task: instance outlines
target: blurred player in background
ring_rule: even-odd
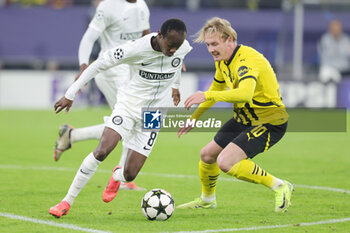
[[[149,10],[144,0],[104,0],[99,3],[94,17],[91,22],[80,43],[79,50],[79,56],[80,72],[75,80],[80,78],[81,73],[87,68],[94,43],[99,37],[101,47],[100,56],[107,50],[123,44],[127,41],[137,39],[145,35],[150,33],[149,15],[150,16]],[[130,73],[128,64],[123,64],[99,73],[95,78],[95,82],[104,95],[110,108],[113,109],[117,101],[116,96],[120,87],[130,80]],[[92,139],[100,139],[104,128],[104,124],[95,125],[83,128],[74,128],[67,124],[60,126],[59,137],[56,144],[54,152],[54,160],[58,162],[63,152],[71,148],[71,144],[77,142]],[[136,190],[145,190],[137,186],[134,182],[121,184],[121,189]],[[127,148],[124,148],[118,165],[124,166],[127,155]]]
[[[214,105],[218,101],[234,103],[234,117],[224,124],[212,141],[203,148],[200,153],[199,174],[202,187],[202,196],[193,201],[177,207],[187,209],[204,208],[216,208],[216,182],[221,170],[227,174],[241,180],[264,185],[275,192],[275,212],[285,212],[289,206],[293,188],[292,184],[275,177],[268,173],[250,160],[260,153],[267,150],[281,139],[285,133],[287,126],[288,116],[279,92],[279,86],[274,71],[265,57],[252,48],[237,44],[237,34],[228,21],[220,18],[211,18],[200,31],[196,42],[204,42],[215,61],[216,73],[212,84],[208,91],[204,92],[200,91],[190,96],[184,103],[186,108],[190,108],[194,104],[200,104],[193,114],[192,119],[198,119],[203,112]],[[178,136],[187,133],[192,127],[179,128]]]
[[[318,50],[320,57],[320,71],[319,75],[322,82],[334,81],[339,82],[341,78],[350,75],[350,36],[344,33],[342,23],[338,20],[333,20],[329,23],[328,32],[322,35],[318,45]]]
[[[187,32],[184,22],[178,19],[169,19],[162,24],[161,29],[158,33],[153,33],[136,40],[128,42],[113,49],[108,50],[86,69],[78,80],[73,83],[64,96],[55,105],[56,114],[64,109],[69,111],[76,93],[91,79],[97,74],[114,66],[129,64],[131,71],[131,80],[118,91],[118,99],[113,111],[107,122],[97,148],[86,157],[79,168],[65,198],[58,204],[50,209],[49,213],[56,217],[60,217],[67,214],[75,199],[81,190],[93,175],[99,165],[117,145],[123,137],[123,145],[128,148],[128,155],[124,165],[115,167],[109,182],[103,193],[103,201],[108,202],[112,201],[117,194],[121,182],[129,182],[135,179],[153,148],[157,137],[157,131],[143,131],[142,108],[167,107],[167,97],[172,88],[173,103],[176,107],[180,100],[179,95],[174,95],[174,89],[178,91],[181,74],[181,64],[186,54],[190,52],[192,48],[185,39]],[[159,116],[159,110],[153,116],[156,120]]]

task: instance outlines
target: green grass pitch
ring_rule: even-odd
[[[102,116],[111,114],[108,109],[96,109],[78,110],[72,109],[71,113],[55,115],[53,111],[0,111],[0,232],[155,232],[201,232],[261,232],[268,233],[291,232],[350,232],[350,133],[349,126],[346,133],[287,133],[283,139],[269,151],[257,156],[254,161],[267,171],[280,178],[287,179],[295,185],[295,191],[292,200],[293,204],[285,215],[274,213],[274,193],[262,186],[238,181],[222,173],[217,186],[217,196],[218,208],[211,210],[176,210],[171,218],[166,222],[148,221],[143,215],[140,207],[141,199],[145,192],[120,191],[115,200],[107,204],[102,201],[102,192],[110,177],[111,171],[118,161],[121,149],[120,144],[100,166],[98,170],[79,195],[67,216],[57,219],[48,214],[49,208],[59,202],[64,197],[83,158],[96,147],[98,141],[88,141],[75,144],[72,149],[65,153],[59,162],[54,162],[52,156],[54,143],[56,139],[59,125],[69,123],[76,127],[86,126],[102,122]],[[198,177],[199,150],[211,140],[215,133],[190,133],[177,140],[176,133],[160,133],[153,151],[136,180],[137,184],[148,189],[161,188],[168,190],[174,198],[176,204],[184,203],[200,196],[201,189]]]

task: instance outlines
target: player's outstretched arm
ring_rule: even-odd
[[[74,81],[78,80],[81,75],[83,72],[88,66],[88,65],[84,63],[85,64],[80,65],[80,69],[79,73],[76,77]]]
[[[102,32],[103,31],[98,31],[91,27],[88,27],[87,31],[84,34],[80,43],[79,47],[78,58],[79,56],[80,71],[78,75],[76,77],[74,81],[78,80],[85,69],[88,67],[89,61],[90,56],[95,42],[100,36]],[[81,92],[81,90],[78,91]]]
[[[56,102],[54,106],[54,111],[55,109],[56,114],[60,112],[64,109],[66,109],[66,112],[70,112],[69,111],[73,103],[73,101],[68,99],[64,97],[61,98],[61,99]]]
[[[77,81],[80,77],[83,72],[88,66],[87,64],[84,64],[80,65],[80,71],[76,77],[74,81]],[[78,94],[80,94],[82,90],[81,88],[78,92]],[[85,88],[87,86],[87,82],[84,86]]]

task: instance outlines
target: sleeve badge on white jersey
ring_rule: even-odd
[[[119,48],[117,48],[114,53],[114,58],[118,60],[123,58],[124,54],[124,53],[123,49]]]
[[[96,13],[96,19],[99,20],[103,20],[104,16],[104,12],[102,10],[98,10]]]
[[[171,64],[174,68],[179,66],[179,65],[181,62],[180,58],[177,57],[172,60]]]
[[[121,116],[117,115],[114,117],[113,116],[112,122],[116,125],[121,125],[123,122],[123,118]]]

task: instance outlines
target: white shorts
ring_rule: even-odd
[[[128,65],[124,64],[119,66],[113,67],[96,75],[95,80],[96,84],[105,97],[107,102],[111,109],[113,109],[115,104],[116,104],[117,98],[118,88],[119,88],[125,84],[126,82],[130,80],[130,69]]]
[[[146,132],[142,131],[143,124],[142,123],[141,114],[133,112],[128,111],[124,106],[120,104],[116,104],[115,108],[106,123],[106,127],[110,128],[120,134],[123,140],[123,146],[133,150],[148,157],[152,150],[154,145],[157,138],[158,132],[154,131],[150,131]]]

